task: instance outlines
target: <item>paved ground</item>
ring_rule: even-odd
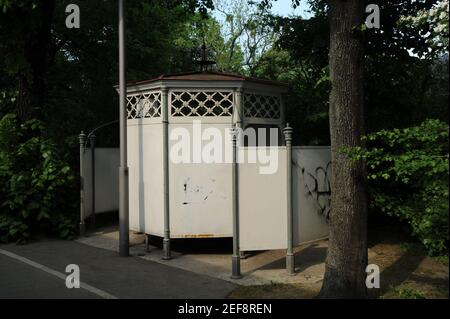
[[[227,241],[222,239],[208,239],[172,240],[172,253],[173,259],[169,261],[162,260],[163,253],[160,244],[155,243],[149,247],[151,252],[147,252],[144,243],[144,236],[130,232],[131,252],[143,259],[157,263],[227,281],[241,286],[264,285],[273,283],[320,284],[323,278],[327,241],[324,240],[294,247],[297,276],[290,276],[286,273],[285,264],[286,250],[277,250],[248,252],[248,258],[241,260],[241,271],[244,278],[237,280],[230,279],[231,269],[231,240]],[[116,226],[99,228],[85,237],[81,237],[76,240],[84,244],[113,251],[118,251],[118,231]]]
[[[42,240],[24,245],[0,245],[0,298],[171,298],[224,298],[236,287],[233,283],[177,268],[136,257],[123,258],[118,256],[116,252],[89,246],[74,241]],[[80,268],[81,289],[68,289],[65,285],[65,269],[68,264],[77,264]]]

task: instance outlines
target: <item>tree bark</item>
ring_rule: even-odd
[[[367,292],[365,283],[367,260],[367,203],[365,165],[361,162],[352,162],[342,153],[342,149],[358,146],[364,147],[361,137],[364,133],[364,125],[363,106],[364,102],[363,91],[364,56],[362,31],[358,31],[364,22],[364,1],[358,0],[330,0],[330,47],[329,58],[330,80],[332,86],[330,96],[330,124],[332,168],[331,189],[332,187],[329,242],[326,260],[326,267],[322,288],[318,298],[364,298]]]

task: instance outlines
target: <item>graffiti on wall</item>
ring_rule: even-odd
[[[316,167],[315,171],[307,171],[305,167],[299,166],[300,168],[304,183],[304,188],[307,196],[313,199],[315,203],[318,208],[319,213],[325,216],[328,221],[329,218],[331,202],[331,184],[330,180],[331,174],[331,160],[325,167],[321,166]]]

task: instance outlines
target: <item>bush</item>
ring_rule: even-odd
[[[430,255],[439,255],[448,253],[448,245],[449,233],[448,229],[449,209],[449,147],[448,143],[449,133],[449,128],[447,124],[438,120],[427,120],[418,126],[403,129],[383,130],[366,136],[367,149],[357,148],[345,151],[355,160],[364,159],[367,165],[370,201],[370,208],[395,216],[405,221],[410,225],[413,235],[420,239]]]
[[[62,153],[52,139],[45,136],[45,126],[35,119],[20,125],[14,114],[7,114],[0,121],[0,241],[4,242],[11,241],[26,242],[34,232],[40,229],[47,229],[63,238],[71,238],[75,232],[75,225],[73,213],[75,208],[74,190],[76,189],[76,179],[70,167],[65,160]]]

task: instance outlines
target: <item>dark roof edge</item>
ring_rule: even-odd
[[[242,75],[224,72],[205,71],[207,72],[191,71],[193,72],[185,72],[166,74],[161,74],[160,76],[150,79],[145,80],[131,81],[127,82],[127,87],[137,85],[141,85],[164,80],[165,81],[184,81],[181,79],[173,79],[168,77],[180,76],[200,74],[209,74],[226,76],[235,78],[234,81],[245,81],[258,83],[286,87],[290,86],[287,83],[270,80],[244,76]],[[197,80],[187,80],[190,81],[203,81],[207,82],[224,81],[228,80],[209,80],[199,79]],[[113,87],[118,88],[119,85],[116,85]]]

